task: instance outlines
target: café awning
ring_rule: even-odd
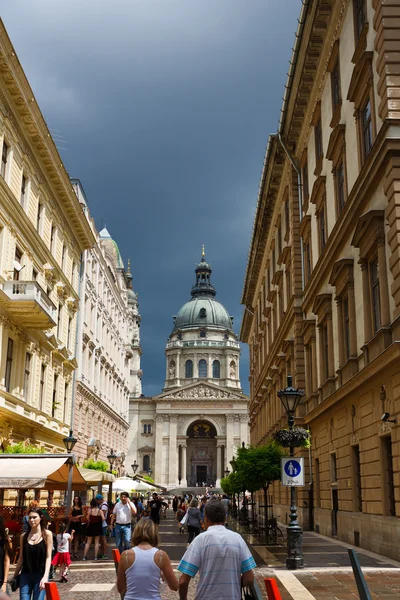
[[[0,454],[0,488],[19,489],[24,489],[43,488],[53,490],[66,490],[68,486],[69,465],[68,460],[73,455],[65,454],[44,454],[40,455],[18,454],[10,455],[4,454]],[[75,490],[87,490],[87,484],[76,465],[72,465],[72,488]]]
[[[115,477],[113,474],[101,471],[99,471],[82,467],[79,467],[79,471],[89,486],[92,486],[99,483],[107,483],[115,481]]]

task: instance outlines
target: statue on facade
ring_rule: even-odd
[[[176,374],[176,370],[175,363],[173,360],[170,364],[169,369],[169,377],[170,379],[174,379]]]

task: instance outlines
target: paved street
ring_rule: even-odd
[[[355,582],[350,567],[347,550],[348,546],[310,532],[304,532],[304,543],[305,568],[299,572],[288,572],[284,566],[286,551],[284,546],[266,548],[261,539],[248,533],[246,528],[239,527],[235,521],[231,521],[231,526],[240,532],[250,547],[257,564],[256,577],[263,598],[267,598],[264,585],[264,577],[275,577],[283,600],[348,600],[358,598]],[[75,561],[71,568],[68,583],[58,583],[61,598],[67,600],[120,600],[115,585],[116,580],[114,566],[111,560],[111,548],[115,546],[113,538],[109,552],[110,559],[97,562]],[[358,549],[358,554],[372,597],[381,600],[393,600],[400,597],[400,564],[380,556]],[[175,569],[186,548],[188,534],[179,534],[170,510],[166,520],[162,520],[160,528],[161,540],[161,548],[167,551]],[[168,590],[163,596],[163,600],[177,600],[177,593]],[[195,596],[195,581],[189,587],[189,600],[193,600]],[[13,600],[19,598],[18,594],[12,594]]]

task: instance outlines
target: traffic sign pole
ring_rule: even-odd
[[[289,570],[296,570],[303,567],[303,551],[302,547],[303,539],[303,532],[298,522],[296,498],[296,487],[292,485],[290,497],[291,497],[290,516],[289,514],[290,521],[288,525],[287,538],[287,545],[288,555],[286,559],[286,565]],[[294,448],[290,446],[290,458],[294,458]]]

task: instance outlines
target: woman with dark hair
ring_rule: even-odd
[[[12,556],[12,550],[10,541],[7,534],[6,535],[4,520],[3,516],[0,515],[0,592],[7,593],[7,582],[9,571],[10,564]]]
[[[117,590],[125,600],[161,600],[160,591],[161,580],[166,581],[170,590],[178,591],[178,581],[174,573],[168,554],[158,549],[159,540],[157,528],[151,519],[142,518],[137,524],[134,531],[132,541],[134,548],[123,552],[119,564],[117,582]]]
[[[21,550],[14,574],[14,580],[21,572],[20,583],[20,600],[44,600],[45,596],[45,583],[47,582],[50,568],[53,542],[52,533],[46,529],[45,521],[41,509],[32,509],[28,514],[28,530],[21,537]]]
[[[82,527],[83,511],[82,502],[79,496],[75,496],[73,500],[73,505],[70,510],[69,517],[70,522],[68,528],[68,533],[71,534],[72,530],[74,530],[73,545],[73,552],[72,557],[77,560],[78,556],[78,548],[80,540],[80,536],[82,535]]]
[[[190,503],[190,507],[188,508],[187,515],[187,520],[186,522],[188,530],[188,547],[190,544],[197,535],[199,535],[201,526],[201,513],[198,507],[198,502],[195,498]]]
[[[93,539],[94,538],[95,549],[95,553],[94,560],[98,560],[100,537],[102,533],[102,524],[105,519],[104,512],[100,509],[96,500],[92,499],[88,513],[87,517],[88,523],[87,529],[86,531],[87,539],[85,547],[84,552],[83,560],[85,560]]]

